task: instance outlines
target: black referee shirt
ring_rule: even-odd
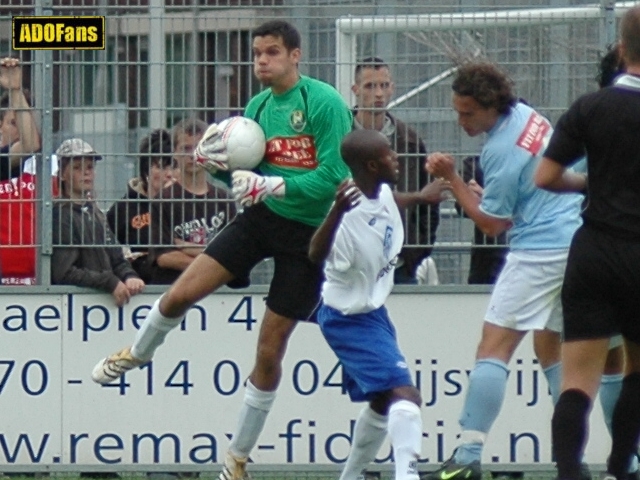
[[[614,85],[580,97],[559,120],[544,156],[566,166],[573,164],[587,154],[589,202],[583,214],[585,223],[625,238],[640,238],[640,76],[624,75],[617,79]]]

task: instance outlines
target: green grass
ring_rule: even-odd
[[[308,471],[273,471],[269,472],[251,471],[251,475],[254,480],[338,480],[339,472],[334,473],[325,471],[320,472]],[[53,473],[39,473],[32,475],[17,473],[4,477],[13,480],[36,480],[50,478],[54,480],[80,480],[79,472],[55,472]],[[556,475],[556,471],[535,471],[525,472],[524,476],[517,479],[509,476],[494,476],[487,470],[483,475],[483,480],[553,480]],[[119,474],[122,480],[164,480],[162,476],[158,475],[151,477],[135,472],[123,472]],[[385,470],[367,477],[366,480],[393,480],[393,470]],[[212,470],[200,473],[199,478],[210,480],[216,479],[219,472]],[[178,478],[183,479],[194,478],[193,474],[181,472]],[[83,479],[92,480],[104,480],[104,477],[97,476],[93,477],[83,477]],[[597,478],[597,472],[593,471],[593,478]],[[169,480],[177,477],[170,477],[166,475],[165,479]]]

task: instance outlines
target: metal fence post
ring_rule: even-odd
[[[149,34],[149,78],[154,80],[149,82],[149,125],[153,128],[164,128],[167,120],[166,101],[166,65],[165,61],[166,43],[166,39],[164,27],[164,19],[165,11],[164,0],[151,0],[149,3],[149,21],[150,25]]]
[[[42,139],[41,154],[35,154],[42,159],[36,163],[36,197],[39,201],[39,207],[36,212],[37,224],[37,263],[36,280],[39,285],[51,286],[52,233],[53,229],[52,218],[53,195],[51,177],[51,155],[54,149],[53,140],[53,55],[51,50],[37,50],[34,55],[35,59],[35,90],[36,96],[41,112],[41,135]],[[52,0],[36,0],[35,15],[52,15]]]
[[[616,31],[616,13],[615,15],[616,4],[615,0],[601,0],[601,6],[602,14],[601,23],[600,42],[601,52],[605,52],[608,46],[614,44],[617,36]]]

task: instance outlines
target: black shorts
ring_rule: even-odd
[[[216,260],[240,280],[248,278],[251,269],[263,259],[272,257],[274,261],[274,274],[271,282],[266,304],[273,312],[295,320],[306,320],[319,302],[320,290],[323,278],[322,266],[312,263],[308,257],[309,242],[317,228],[287,219],[273,212],[261,203],[244,210],[233,219],[206,247],[205,253]]]
[[[635,342],[640,342],[640,297],[638,290],[640,283],[640,241],[619,238],[608,233],[583,225],[576,233],[571,243],[562,292],[562,301],[564,321],[564,340],[575,340],[603,338],[620,332],[626,338]]]

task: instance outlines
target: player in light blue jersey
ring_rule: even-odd
[[[534,331],[534,349],[548,382],[553,399],[559,395],[560,379],[560,333],[562,326],[560,295],[570,241],[581,221],[578,217],[582,199],[579,194],[559,195],[537,189],[533,181],[533,175],[553,129],[546,118],[530,107],[516,100],[510,79],[493,64],[477,63],[461,66],[453,83],[453,107],[457,112],[459,124],[471,137],[486,133],[487,138],[480,160],[485,183],[481,198],[457,175],[455,159],[451,155],[440,153],[430,154],[427,164],[428,172],[450,182],[454,196],[465,212],[486,235],[495,236],[507,231],[510,248],[505,265],[496,282],[484,320],[483,329],[460,420],[462,431],[459,445],[450,459],[426,478],[430,480],[480,480],[482,449],[488,433],[498,415],[504,398],[508,372],[508,364],[515,350],[528,331]]]
[[[480,164],[485,174],[485,184],[482,200],[479,206],[480,213],[496,219],[509,222],[508,237],[511,250],[551,250],[567,248],[575,231],[581,223],[574,215],[579,212],[582,199],[581,195],[562,196],[540,190],[533,184],[533,175],[539,158],[538,154],[552,132],[552,127],[546,118],[528,106],[522,103],[517,103],[511,107],[508,115],[500,115],[491,129],[487,131],[488,137],[481,155]]]

